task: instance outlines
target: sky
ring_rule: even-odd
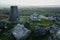
[[[9,6],[13,5],[22,6],[49,6],[53,5],[60,6],[60,0],[0,0],[0,6]]]

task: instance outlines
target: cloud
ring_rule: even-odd
[[[16,5],[21,6],[19,5],[24,6],[41,6],[44,5],[42,6],[47,5],[60,5],[60,0],[0,0],[0,5]]]

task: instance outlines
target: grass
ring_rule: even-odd
[[[30,30],[32,31],[30,35],[27,40],[48,40],[49,36],[51,36],[51,34],[49,34],[39,39],[37,37],[36,39],[33,33],[33,30],[35,26],[40,25],[40,27],[45,28],[45,27],[49,27],[51,24],[55,24],[55,22],[50,20],[43,19],[42,18],[40,22],[32,21],[28,18],[21,18],[21,20],[26,21],[28,21],[30,24]],[[58,25],[56,26],[60,26],[60,24]]]
[[[15,23],[11,23],[13,24],[8,24],[7,26],[8,28],[7,29],[3,29],[2,33],[0,35],[0,39],[3,40],[15,40],[10,30],[12,29],[10,28],[12,28],[17,24]]]
[[[28,18],[21,18],[21,20],[26,21],[30,23],[30,27],[31,33],[27,40],[40,40],[38,39],[42,40],[48,40],[48,37],[51,35],[49,34],[41,39],[42,38],[37,39],[34,35],[33,32],[34,27],[38,25],[41,25],[39,26],[44,28],[47,27],[51,24],[52,24],[52,21],[44,19],[40,19],[42,20],[38,22],[37,21],[33,21]]]
[[[55,23],[55,22],[49,20],[43,19],[40,20],[42,21],[38,21],[40,22],[30,20],[27,16],[26,18],[20,18],[21,21],[26,21],[30,23],[30,28],[29,29],[31,30],[31,34],[30,35],[27,39],[28,40],[38,40],[37,37],[36,39],[33,33],[33,30],[35,26],[40,25],[40,27],[45,28],[46,27],[50,27],[48,26],[52,24]],[[15,40],[12,34],[11,35],[11,30],[10,32],[11,28],[12,28],[17,24],[15,23],[11,24],[8,24],[8,26],[7,24],[8,28],[3,30],[2,34],[0,35],[0,39],[3,40]],[[45,36],[41,39],[40,40],[48,40],[48,37],[51,35],[49,34]],[[60,26],[60,24],[56,24],[59,26]]]

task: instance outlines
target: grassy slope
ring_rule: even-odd
[[[44,28],[44,27],[48,27],[52,22],[52,21],[44,19],[40,19],[42,20],[40,22],[36,22],[32,21],[28,18],[22,18],[20,19],[26,21],[30,23],[30,29],[32,32],[28,39],[29,40],[38,40],[40,39],[35,38],[34,34],[33,33],[34,26],[40,25],[40,26]],[[40,40],[48,40],[48,38],[50,35],[51,34],[47,35],[41,39]]]
[[[30,23],[30,29],[32,31],[34,29],[34,26],[36,26],[36,25],[41,25],[41,27],[45,28],[44,27],[48,27],[51,23],[56,23],[49,20],[42,19],[40,22],[33,22],[33,21],[31,21],[29,18],[21,18],[21,20],[28,21]],[[13,38],[13,35],[11,34],[10,29],[13,27],[14,27],[15,24],[8,24],[8,29],[5,29],[3,30],[2,34],[0,34],[0,38],[1,40],[16,40]],[[22,16],[24,14],[26,16],[26,15],[31,15],[32,13],[37,12],[38,14],[46,15],[46,13],[49,13],[49,11],[47,11],[48,9],[45,11],[44,9],[43,10],[38,8],[39,10],[36,10],[35,9],[30,11],[30,10],[27,10],[26,11],[24,9],[22,11],[20,10],[22,14]],[[36,38],[34,38],[34,35],[32,34],[29,37],[28,40],[35,40]],[[49,35],[46,36],[40,40],[47,40]],[[54,13],[54,11],[50,12],[52,16],[52,14],[54,15],[53,13]],[[58,11],[59,8],[55,10],[56,11],[57,10]],[[57,24],[60,27],[60,24]],[[5,21],[7,20],[4,18]],[[50,10],[51,8],[49,9]],[[31,8],[30,9],[31,9]],[[35,11],[34,11],[35,10]],[[40,10],[40,11],[39,11]],[[43,11],[44,10],[44,11]],[[33,12],[32,12],[33,11]],[[26,13],[26,14],[25,14]],[[45,14],[44,13],[45,13]],[[49,14],[50,15],[50,14]],[[59,16],[60,16],[60,15]],[[7,35],[6,35],[7,34]]]
[[[42,18],[40,22],[36,22],[32,21],[28,18],[20,18],[20,20],[26,21],[30,23],[30,29],[32,32],[28,38],[27,40],[36,40],[36,39],[39,40],[36,38],[35,38],[33,32],[34,26],[39,25],[44,28],[44,27],[48,27],[50,24],[55,23],[49,20],[43,19]],[[0,39],[3,40],[15,40],[12,34],[11,33],[10,29],[14,27],[14,25],[17,25],[15,24],[8,24],[7,27],[8,25],[8,29],[4,29],[3,33],[0,35]],[[41,39],[42,40],[48,40],[48,38],[50,35],[50,34],[46,36]],[[58,26],[60,26],[59,24]]]

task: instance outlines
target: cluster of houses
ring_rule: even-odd
[[[27,22],[22,21],[21,23],[19,20],[19,15],[18,17],[19,13],[18,15],[18,10],[17,6],[11,6],[11,11],[9,19],[7,22],[3,22],[3,24],[1,20],[0,25],[2,25],[3,28],[7,28],[6,24],[7,26],[7,23],[17,23],[17,25],[14,25],[16,26],[12,28],[11,31],[11,32],[16,39],[17,40],[26,40],[27,37],[30,36],[31,30],[30,30],[26,27],[29,27],[29,23]],[[59,40],[60,38],[60,28],[59,28],[54,25],[52,25],[47,28],[42,28],[39,26],[35,26],[33,31],[35,36],[38,37],[42,37],[50,33],[51,34],[53,35],[47,39],[50,40]],[[43,18],[53,20],[57,21],[55,20],[57,20],[56,17],[50,16],[52,17],[47,17],[40,15],[36,13],[34,13],[34,14],[30,16],[30,19],[33,21],[40,21],[42,17]],[[1,27],[0,29],[0,33],[2,31]],[[59,20],[60,20],[60,19],[59,18]]]

